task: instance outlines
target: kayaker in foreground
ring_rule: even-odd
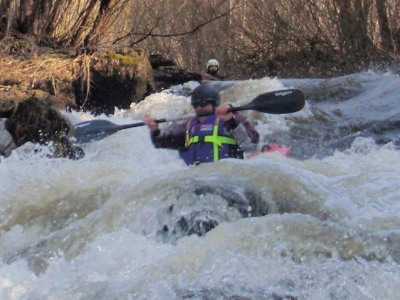
[[[178,150],[181,158],[189,165],[197,165],[201,163],[218,161],[225,158],[236,158],[243,159],[244,152],[252,152],[256,151],[259,140],[259,135],[254,126],[251,122],[238,112],[233,113],[227,111],[232,107],[228,104],[220,105],[220,97],[219,93],[215,87],[209,84],[202,84],[194,89],[191,96],[191,103],[195,110],[196,114],[211,112],[216,112],[212,115],[197,117],[189,119],[187,123],[177,127],[173,132],[161,134],[159,127],[154,118],[148,118],[143,121],[151,130],[151,138],[153,143],[156,148],[165,148]]]

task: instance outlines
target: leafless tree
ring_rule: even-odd
[[[400,0],[193,0],[0,0],[0,38],[18,35],[28,35],[41,37],[51,37],[58,45],[78,48],[82,47],[94,49],[103,47],[138,46],[150,53],[162,53],[175,60],[178,65],[192,71],[203,72],[205,63],[210,57],[220,60],[222,72],[231,79],[265,76],[267,75],[320,73],[350,72],[375,61],[400,58]]]
[[[93,46],[99,43],[102,33],[115,22],[115,17],[120,13],[130,0],[123,0],[119,1],[111,0],[91,0],[89,1],[79,0],[0,0],[0,13],[2,26],[0,28],[0,37],[7,37],[16,34],[22,34],[42,37],[47,36],[53,37],[60,45],[77,47],[84,46]]]

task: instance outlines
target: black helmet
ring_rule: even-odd
[[[191,102],[192,106],[195,106],[201,104],[205,105],[209,102],[213,103],[214,106],[219,106],[220,102],[220,96],[218,91],[213,85],[209,84],[205,83],[207,84],[202,84],[194,89],[191,96]]]

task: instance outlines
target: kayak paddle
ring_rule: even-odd
[[[254,110],[260,112],[274,114],[284,114],[297,112],[303,108],[305,103],[304,94],[299,89],[289,89],[265,93],[258,96],[249,103],[245,105],[231,108],[229,112],[233,112],[245,110]],[[144,126],[145,124],[141,122],[130,124],[118,125],[106,120],[93,120],[75,124],[75,136],[78,143],[85,143],[94,140],[99,140],[117,132],[117,131],[129,128]],[[161,123],[175,121],[215,114],[212,112],[208,113],[183,115],[179,117],[158,119],[154,122]]]

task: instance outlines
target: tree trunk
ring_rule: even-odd
[[[88,27],[89,27],[90,17],[94,12],[96,5],[97,1],[95,0],[91,0],[89,4],[89,6],[86,10],[84,14],[81,18],[77,20],[75,32],[73,36],[70,41],[66,41],[68,47],[70,45],[74,47],[78,47],[79,45],[83,44],[83,42],[87,33]]]
[[[367,58],[375,52],[373,44],[368,35],[368,14],[369,6],[368,1],[364,2],[361,0],[335,0],[339,10],[339,45],[343,54],[348,58],[352,57],[359,61],[369,60]]]
[[[24,34],[31,33],[32,27],[31,20],[32,4],[33,6],[32,0],[21,0],[20,2],[18,15],[17,22],[17,27],[18,31]]]
[[[60,16],[65,12],[61,11],[64,9],[63,3],[64,5],[63,0],[56,0],[54,4],[49,7],[49,11],[48,18],[46,21],[44,28],[43,26],[43,31],[46,35],[53,36],[54,33],[56,29],[59,24]]]
[[[0,8],[0,16],[2,16],[0,20],[0,37],[2,38],[7,37],[9,36],[12,25],[14,23],[14,19],[15,11],[16,7],[15,0],[6,0],[1,3]]]
[[[386,0],[375,0],[375,3],[377,11],[377,19],[379,27],[380,47],[385,51],[389,52],[393,52],[394,48],[392,42],[392,38],[391,30],[390,30],[388,18],[386,10]]]
[[[99,13],[97,15],[93,25],[90,31],[87,35],[84,41],[84,48],[92,49],[96,45],[98,45],[100,39],[101,33],[104,28],[109,26],[111,22],[111,16],[114,6],[117,2],[114,0],[101,0],[100,3]]]

